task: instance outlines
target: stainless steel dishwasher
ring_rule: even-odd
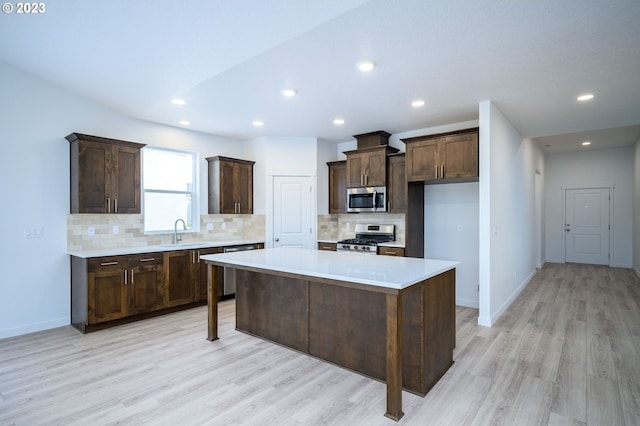
[[[224,268],[223,291],[221,299],[226,299],[233,298],[235,295],[236,288],[235,269],[231,268]],[[242,251],[255,250],[260,248],[258,244],[243,244],[241,245],[224,247],[224,253],[229,253]]]

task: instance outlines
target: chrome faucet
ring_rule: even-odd
[[[186,231],[187,228],[186,225],[185,221],[182,219],[177,219],[174,224],[174,244],[176,244],[177,245],[182,238],[178,236],[178,233],[177,228],[178,222],[182,222],[183,226],[183,230]]]

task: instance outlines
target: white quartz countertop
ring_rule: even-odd
[[[200,259],[231,267],[236,266],[296,274],[307,276],[395,289],[403,289],[454,268],[460,263],[456,261],[387,256],[381,256],[359,253],[338,252],[293,248],[271,248],[262,250],[215,254],[202,256]]]
[[[68,254],[74,256],[82,258],[89,258],[111,256],[146,253],[182,250],[199,249],[219,247],[224,247],[240,245],[264,243],[264,240],[258,240],[250,239],[248,240],[218,241],[191,243],[183,243],[148,246],[113,248],[94,250],[76,250],[68,251]]]

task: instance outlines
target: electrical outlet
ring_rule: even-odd
[[[120,234],[119,233],[119,226],[117,225],[113,225],[112,227],[112,231],[114,235]]]
[[[88,236],[94,236],[95,234],[95,227],[91,226],[90,226],[87,228],[87,232]]]
[[[207,223],[206,228],[207,231],[212,231],[214,228],[213,223]]]
[[[221,227],[221,229],[225,230],[226,228],[226,223],[224,222],[222,222]]]
[[[458,232],[462,232],[463,228],[462,229],[462,225],[458,225],[457,228]]]
[[[43,238],[43,227],[25,227],[23,231],[24,238]]]

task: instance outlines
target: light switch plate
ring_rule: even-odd
[[[113,225],[112,230],[112,231],[114,235],[119,234],[119,226],[117,225]]]
[[[206,228],[207,231],[212,231],[213,229],[213,223],[207,223]]]
[[[94,236],[95,234],[95,227],[91,226],[90,226],[87,228],[87,232],[88,236]]]

